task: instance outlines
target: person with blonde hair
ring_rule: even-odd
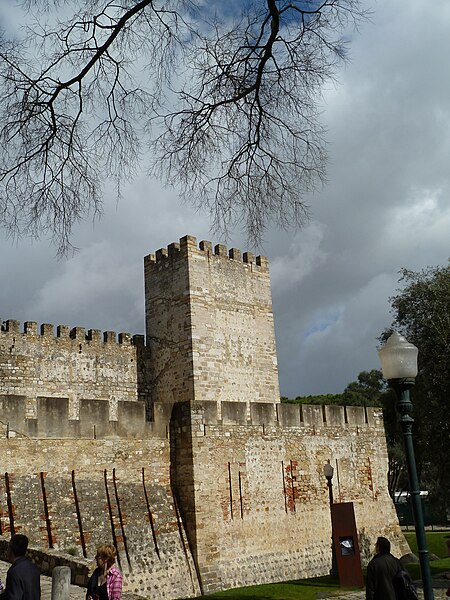
[[[119,570],[115,565],[116,550],[114,546],[110,544],[104,544],[99,546],[95,557],[97,566],[88,582],[86,600],[120,600],[122,588],[122,575]]]

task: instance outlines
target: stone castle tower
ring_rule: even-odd
[[[279,402],[279,390],[270,283],[267,258],[246,253],[242,257],[239,250],[231,249],[228,254],[225,246],[217,245],[213,250],[210,242],[200,242],[198,247],[195,237],[187,236],[180,240],[180,244],[172,244],[145,258],[146,332],[152,355],[152,398],[157,402],[197,401]]]
[[[145,258],[146,337],[77,327],[42,325],[6,320],[0,332],[0,557],[11,534],[20,531],[30,536],[34,559],[47,572],[56,564],[70,564],[76,582],[86,581],[88,563],[99,543],[112,540],[116,547],[126,589],[159,600],[190,596],[231,587],[319,575],[329,572],[331,524],[323,465],[330,459],[335,469],[335,496],[339,501],[353,502],[363,560],[369,559],[377,535],[388,535],[397,554],[408,551],[386,486],[387,455],[381,411],[372,408],[280,404],[268,266],[267,259],[209,244],[188,236]]]

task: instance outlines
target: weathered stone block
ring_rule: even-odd
[[[277,412],[278,420],[281,426],[286,427],[298,427],[302,424],[301,419],[301,410],[299,404],[278,404],[277,407]]]
[[[276,404],[272,403],[252,403],[250,406],[251,421],[253,425],[273,425],[277,423]]]
[[[352,425],[357,425],[361,426],[366,424],[366,418],[365,407],[361,406],[347,406],[345,410],[346,410],[347,422]]]
[[[246,405],[238,402],[222,402],[222,418],[223,424],[245,424],[247,420],[247,409]]]

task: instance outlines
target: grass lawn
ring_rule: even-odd
[[[431,576],[446,572],[450,572],[450,558],[448,558],[435,561],[430,561],[430,566]],[[411,576],[412,580],[418,580],[421,576],[420,571],[420,567],[419,563],[409,563],[406,567]]]
[[[447,558],[447,553],[446,540],[450,538],[450,531],[427,531],[426,534],[427,547],[430,554],[434,554],[441,559]],[[404,532],[405,537],[413,553],[417,555],[417,544],[415,534],[413,531]]]
[[[317,600],[318,594],[325,596],[332,596],[344,591],[339,586],[338,579],[328,576],[278,583],[237,588],[207,595],[204,600]],[[426,532],[427,543],[429,552],[438,555],[440,560],[430,562],[431,574],[436,575],[450,570],[450,557],[447,557],[446,538],[450,536],[450,531],[444,532]],[[407,565],[407,569],[414,580],[420,579],[420,563],[412,563]],[[405,532],[405,536],[413,552],[417,555],[417,548],[414,532]]]
[[[426,536],[427,546],[429,553],[438,556],[440,560],[430,560],[430,566],[431,574],[434,575],[445,572],[450,572],[450,557],[447,556],[447,550],[446,541],[450,536],[450,531],[427,531]],[[417,544],[414,531],[409,532],[404,532],[404,533],[412,552],[417,555]],[[420,567],[419,563],[413,563],[406,566],[412,578],[416,580],[420,578]]]
[[[243,599],[248,600],[316,600],[319,593],[329,596],[336,594],[342,591],[339,586],[337,579],[329,576],[278,583],[245,587],[225,591],[206,595],[204,600],[239,600]]]

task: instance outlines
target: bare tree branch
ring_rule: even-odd
[[[0,40],[0,223],[13,235],[51,235],[61,254],[69,249],[73,224],[91,214],[100,214],[102,183],[114,177],[120,194],[120,182],[133,175],[143,153],[142,143],[150,144],[154,152],[150,172],[177,186],[196,205],[211,212],[216,226],[222,230],[239,221],[252,241],[259,241],[267,224],[273,219],[283,226],[301,223],[308,215],[303,196],[325,180],[325,141],[318,108],[323,84],[334,77],[336,65],[346,57],[346,44],[342,36],[366,16],[357,0],[298,0],[291,2],[271,0],[249,3],[233,22],[223,16],[217,19],[204,3],[187,0],[93,0],[60,4],[55,0],[27,0],[27,8],[39,11],[21,40]],[[54,10],[67,11],[69,6],[75,7],[72,16],[55,23]]]

